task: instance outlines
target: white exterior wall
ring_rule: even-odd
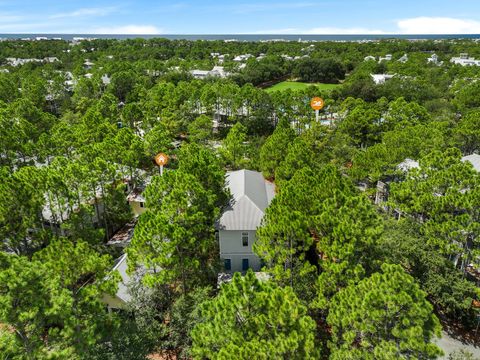
[[[144,207],[142,207],[140,206],[140,202],[136,201],[130,201],[129,203],[134,216],[137,217],[144,213],[146,210],[145,204]]]
[[[242,259],[249,259],[249,267],[253,270],[258,272],[261,268],[261,263],[259,257],[254,254],[252,246],[256,238],[256,231],[243,231],[239,230],[237,231],[219,230],[220,257],[222,260],[227,259],[231,259],[231,272],[242,272]],[[243,246],[242,239],[242,232],[249,232],[249,237],[248,246]]]

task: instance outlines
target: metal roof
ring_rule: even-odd
[[[464,156],[462,159],[463,162],[468,161],[473,165],[474,169],[478,172],[480,172],[480,155],[478,154],[470,154],[472,155]]]
[[[226,183],[232,195],[232,199],[229,206],[222,215],[219,221],[219,229],[224,230],[256,230],[260,224],[266,209],[275,195],[275,188],[274,184],[269,182],[264,179],[261,173],[248,170],[238,170],[240,171],[228,172],[226,178]]]

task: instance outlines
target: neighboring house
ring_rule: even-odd
[[[130,290],[130,286],[136,284],[141,287],[137,290],[145,292],[150,290],[148,288],[140,285],[140,280],[146,272],[143,268],[139,268],[132,274],[127,274],[128,267],[127,258],[127,254],[125,253],[115,261],[112,271],[118,271],[121,279],[118,283],[118,288],[116,294],[112,296],[105,293],[102,300],[107,307],[108,311],[117,310],[124,310],[127,304],[131,301],[132,297]]]
[[[408,158],[407,157],[404,161],[397,165],[397,169],[402,171],[406,173],[407,172],[412,169],[421,167],[420,166],[418,161]]]
[[[101,80],[103,84],[103,85],[108,86],[111,82],[111,78],[106,74],[104,74],[101,78]]]
[[[88,70],[92,68],[94,65],[94,63],[88,60],[86,60],[83,65],[84,65],[84,69]]]
[[[379,61],[378,61],[379,63],[383,61],[390,61],[392,60],[392,56],[391,54],[387,54],[387,55],[384,56],[386,57],[379,57]]]
[[[122,281],[119,281],[118,286],[117,293],[113,296],[105,294],[102,300],[105,303],[109,310],[114,309],[120,309],[124,308],[126,304],[130,301],[131,297],[128,290],[128,286],[131,280],[129,275],[127,273],[128,266],[127,263],[127,254],[125,253],[119,258],[115,261],[112,271],[118,271]]]
[[[435,65],[441,66],[443,63],[443,61],[439,61],[439,60],[438,56],[434,53],[427,59],[427,63],[431,63]]]
[[[393,180],[385,181],[386,182],[378,181],[377,184],[375,203],[376,205],[380,205],[384,203],[388,200],[390,182]],[[413,169],[419,169],[420,165],[418,161],[408,158],[405,159],[405,160],[396,166],[396,169],[402,173],[406,174],[409,171]],[[478,172],[480,172],[480,154],[472,154],[461,158],[461,161],[464,162],[468,161],[472,164],[474,169]],[[384,205],[382,207],[386,209]]]
[[[376,85],[384,84],[387,81],[393,78],[396,75],[382,74],[371,74],[371,76],[373,80]]]
[[[248,270],[250,268],[255,271],[259,271],[261,267],[261,262],[259,258],[253,251],[253,245],[256,239],[256,230],[260,225],[266,209],[272,200],[275,194],[275,188],[274,184],[264,179],[261,173],[248,170],[240,170],[227,173],[226,182],[232,196],[232,200],[229,206],[222,215],[217,225],[220,250],[220,257],[224,263],[224,268],[225,272],[239,272]]]
[[[250,54],[241,54],[243,55],[239,55],[234,58],[233,61],[238,62],[242,62],[247,60],[252,57],[254,56]]]
[[[406,63],[408,60],[408,54],[404,54],[398,61],[402,63]]]
[[[474,154],[470,155],[462,157],[462,161],[464,162],[467,161],[471,163],[476,171],[479,172],[480,172],[480,155],[478,154]]]
[[[475,60],[475,58],[471,57],[469,57],[467,53],[461,53],[459,57],[452,57],[450,61],[450,62],[464,66],[480,66],[480,60]]]
[[[144,188],[140,187],[137,187],[131,191],[127,196],[127,200],[130,206],[135,217],[137,217],[146,211],[145,203],[145,199],[143,195]]]
[[[220,66],[214,66],[212,70],[208,71],[204,70],[191,70],[190,72],[194,78],[199,79],[204,79],[208,77],[217,77],[224,78],[228,76],[228,72],[225,72],[224,67]]]
[[[207,78],[210,74],[210,71],[204,70],[191,70],[190,72],[192,76],[196,79],[203,79]]]
[[[6,60],[7,64],[14,67],[23,65],[27,63],[31,63],[33,62],[40,63],[44,61],[45,60],[33,58],[28,58],[24,59],[20,58],[6,58]]]

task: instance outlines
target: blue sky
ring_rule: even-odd
[[[45,0],[0,0],[0,33],[98,33],[121,34],[265,34],[338,34],[403,33],[407,34],[468,33],[480,34],[480,0],[460,0],[456,1],[436,0],[383,0],[321,0],[311,1],[307,0],[287,1],[281,0],[255,1],[249,0],[225,1],[203,0],[193,1],[101,0],[95,1],[65,0],[61,1]]]

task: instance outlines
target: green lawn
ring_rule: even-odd
[[[309,86],[313,85],[317,86],[320,90],[330,90],[335,88],[339,86],[339,84],[333,84],[313,83],[308,83],[288,81],[284,81],[265,89],[268,92],[279,91],[283,91],[287,89],[295,90],[299,90],[307,88]]]

